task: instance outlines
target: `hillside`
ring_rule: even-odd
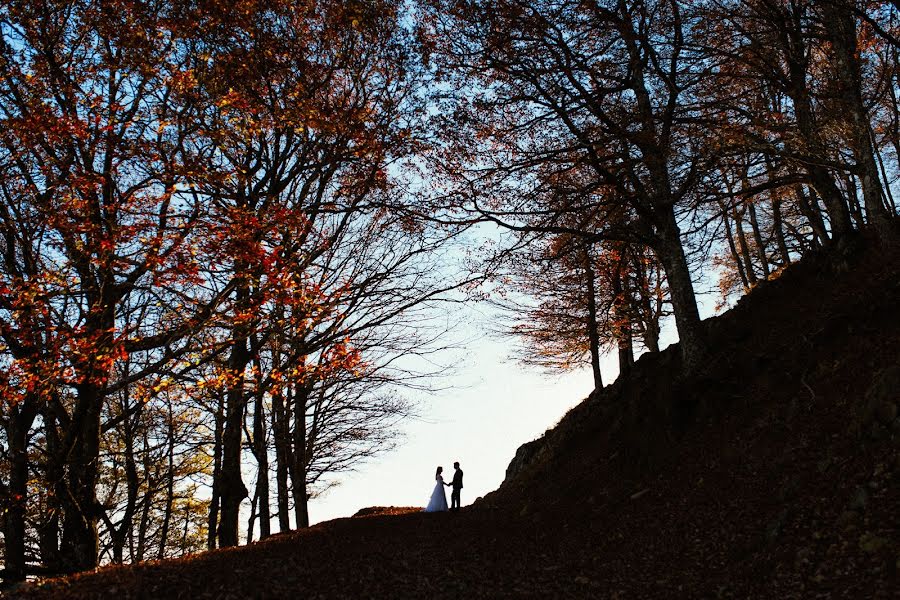
[[[776,598],[805,597],[888,598],[897,594],[900,563],[900,307],[900,256],[857,240],[829,254],[811,257],[758,287],[729,312],[707,322],[713,353],[704,370],[688,380],[679,377],[678,348],[638,360],[632,376],[590,396],[542,438],[521,447],[501,488],[456,515],[370,509],[357,518],[340,519],[245,547],[216,551],[186,559],[119,567],[21,588],[14,598],[41,598],[448,597],[673,597]]]

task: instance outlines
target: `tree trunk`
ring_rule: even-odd
[[[689,268],[681,241],[681,234],[675,217],[671,175],[667,157],[673,156],[671,137],[659,135],[660,117],[646,83],[644,72],[647,64],[643,47],[635,41],[637,37],[629,19],[623,26],[624,38],[628,53],[630,77],[628,84],[635,94],[637,117],[643,140],[640,145],[648,175],[645,196],[641,202],[642,209],[650,209],[656,228],[656,251],[666,271],[679,338],[684,372],[691,373],[698,369],[707,353],[707,347],[703,325],[700,319]],[[661,129],[668,129],[670,122],[662,124]],[[681,22],[676,18],[675,26],[680,28]]]
[[[812,186],[816,191],[823,202],[828,216],[831,229],[831,240],[837,240],[852,231],[849,209],[831,175],[824,167],[809,167]]]
[[[619,369],[620,375],[628,376],[631,372],[634,363],[633,340],[630,327],[626,327],[618,341],[618,349]]]
[[[110,526],[110,531],[113,559],[113,563],[120,564],[124,563],[124,546],[133,527],[133,516],[136,510],[139,491],[139,481],[134,450],[134,434],[135,424],[140,417],[140,411],[132,418],[126,418],[123,424],[124,430],[124,456],[127,491],[126,505],[118,528]],[[125,413],[128,408],[126,399],[123,403],[122,409]],[[111,520],[107,523],[111,526]]]
[[[586,243],[582,249],[582,261],[584,266],[587,291],[587,307],[588,311],[587,332],[593,377],[595,389],[603,389],[602,374],[600,368],[600,345],[599,330],[597,320],[596,289],[595,274],[588,245]]]
[[[675,219],[674,211],[670,208],[659,228],[659,248],[657,253],[666,273],[679,339],[684,368],[687,373],[695,372],[702,364],[708,352],[703,323],[700,318],[690,273],[680,237],[680,231]]]
[[[658,324],[658,320],[654,318],[655,319],[649,319],[645,325],[645,331],[643,337],[642,337],[644,345],[649,353],[659,353],[659,341],[660,329]]]
[[[772,189],[770,193],[771,208],[773,217],[773,221],[772,236],[775,238],[781,261],[781,267],[791,264],[790,252],[786,240],[782,209],[783,198],[781,189]],[[776,170],[770,157],[766,155],[765,160],[767,176],[770,182],[777,180]]]
[[[735,224],[735,229],[740,255],[743,261],[746,275],[748,281],[751,286],[758,282],[753,265],[749,247],[743,227],[743,211],[739,211],[735,208],[733,211],[733,216]]]
[[[787,92],[793,103],[795,115],[802,145],[800,153],[803,157],[801,161],[809,176],[810,183],[823,200],[832,230],[832,238],[836,241],[852,230],[849,211],[831,174],[827,168],[827,153],[819,135],[819,128],[813,109],[808,87],[806,66],[808,50],[799,15],[795,15],[795,26],[789,30],[788,55],[788,70],[790,81]]]
[[[858,229],[862,230],[866,225],[859,202],[856,183],[853,180],[852,176],[844,172],[843,178],[851,216]]]
[[[769,265],[766,249],[758,221],[755,204],[752,200],[748,202],[747,207],[750,217],[750,222],[758,257],[760,261],[764,279],[768,279],[771,271]]]
[[[875,145],[875,154],[883,182],[884,180],[883,190],[886,196],[888,216],[889,220],[893,216],[897,214],[897,205],[891,190],[890,179],[887,173],[884,162],[881,150],[877,145],[875,141],[874,132],[870,130],[870,135]],[[900,149],[895,146],[895,150],[900,150]]]
[[[883,201],[883,190],[881,185],[870,132],[870,122],[862,96],[861,85],[861,69],[859,64],[856,19],[849,3],[832,0],[827,0],[821,3],[823,13],[829,25],[825,30],[832,43],[835,71],[840,81],[841,103],[844,107],[851,130],[851,144],[863,193],[868,220],[879,235],[886,239],[894,239],[893,227]]]
[[[47,503],[47,511],[43,516],[43,520],[40,524],[38,532],[41,563],[52,572],[61,571],[60,543],[60,514],[62,507],[59,499],[63,497],[64,482],[63,475],[62,454],[60,450],[60,439],[56,416],[50,411],[42,411],[42,417],[47,446],[46,473],[48,487],[46,491]]]
[[[167,545],[170,526],[174,502],[174,497],[175,469],[174,458],[175,438],[174,417],[171,399],[167,403],[168,412],[167,417],[167,464],[166,487],[166,496],[163,522],[161,528],[159,545],[158,550],[158,558],[161,559],[165,558],[165,552]]]
[[[250,334],[249,325],[244,322],[234,324],[232,331],[231,352],[228,363],[229,380],[225,396],[225,418],[222,445],[222,460],[219,485],[220,501],[220,518],[218,528],[218,542],[220,547],[236,546],[239,542],[239,512],[241,503],[248,497],[248,491],[242,479],[241,466],[241,457],[245,411],[247,404],[247,396],[244,388],[247,368],[252,358],[248,345]],[[234,271],[241,280],[237,287],[235,301],[236,311],[244,313],[250,310],[250,282],[245,278],[248,269],[246,264],[236,261]]]
[[[654,306],[653,299],[657,296],[660,283],[659,279],[652,290],[648,274],[649,268],[642,251],[632,253],[633,264],[632,269],[638,279],[637,284],[639,292],[638,300],[639,304],[638,311],[643,328],[642,337],[643,343],[648,352],[654,353],[659,351],[659,311]]]
[[[131,559],[136,562],[143,561],[148,548],[148,544],[147,537],[150,518],[150,511],[157,481],[150,460],[150,446],[147,429],[142,431],[143,445],[143,470],[145,474],[146,484],[147,488],[142,500],[142,507],[141,516],[138,526],[138,532],[136,548]]]
[[[885,86],[890,96],[886,103],[891,110],[889,138],[891,144],[895,152],[895,156],[897,160],[897,167],[900,168],[900,98],[898,98],[896,90],[900,82],[900,69],[894,69],[893,75]],[[891,48],[891,53],[894,65],[900,65],[900,57],[896,46]],[[892,202],[892,209],[895,215],[897,208],[896,204]],[[885,187],[889,192],[890,186],[886,183]],[[883,176],[885,171],[882,163],[882,170]],[[885,175],[885,182],[889,181]]]
[[[281,389],[276,389],[272,394],[274,442],[275,447],[276,469],[277,502],[278,508],[279,530],[285,532],[290,530],[289,513],[288,480],[288,475],[290,468],[290,433],[288,417],[284,403],[284,399]]]
[[[829,241],[829,237],[816,202],[815,207],[806,194],[802,185],[798,184],[794,188],[795,195],[801,212],[806,216],[818,245],[825,246]]]
[[[186,554],[188,549],[187,538],[188,538],[191,521],[191,510],[185,505],[182,533],[179,550],[180,555]]]
[[[310,390],[306,385],[298,385],[295,392],[294,403],[294,425],[293,448],[294,460],[291,471],[295,510],[295,517],[297,529],[309,527],[308,503],[308,497],[306,485],[307,465],[306,438],[306,411]]]
[[[26,514],[28,495],[28,458],[27,451],[29,431],[36,415],[33,399],[28,398],[22,401],[20,407],[14,408],[7,425],[9,478],[8,488],[5,492],[6,497],[6,513],[3,517],[4,531],[5,570],[2,578],[7,581],[24,581],[26,574],[25,536],[26,532]]]
[[[140,562],[144,560],[147,553],[149,544],[147,538],[148,528],[150,520],[150,510],[152,506],[152,491],[149,489],[144,495],[141,513],[141,517],[138,524],[138,533],[137,542],[133,558],[133,562]]]
[[[63,540],[62,553],[65,569],[74,572],[92,570],[98,566],[99,548],[98,520],[99,516],[96,489],[99,467],[101,416],[103,397],[96,372],[86,376],[84,382],[76,385],[77,403],[72,425],[78,432],[68,465],[67,474],[67,493],[63,526]]]
[[[781,259],[781,266],[785,266],[791,263],[790,253],[788,248],[784,231],[783,216],[781,210],[781,200],[777,197],[773,197],[772,201],[773,221],[773,234],[775,238]]]
[[[244,413],[246,406],[246,397],[244,388],[245,372],[250,359],[247,343],[247,335],[236,326],[232,344],[232,350],[229,362],[230,381],[225,400],[225,419],[222,448],[222,463],[220,477],[220,519],[218,529],[218,542],[220,547],[238,546],[239,520],[240,503],[248,496],[248,491],[242,479],[241,468],[241,457]]]
[[[220,496],[221,466],[222,460],[222,442],[224,423],[224,399],[221,393],[216,395],[217,404],[215,416],[214,444],[213,449],[213,473],[209,511],[207,522],[207,549],[216,549],[216,535],[218,527]]]
[[[254,494],[251,499],[250,514],[248,518],[246,542],[247,545],[252,544],[254,539],[255,522],[257,518],[257,509],[259,497],[259,491],[257,486]]]
[[[743,262],[737,248],[729,219],[727,207],[721,202],[722,216],[726,234],[726,239],[736,268],[742,283],[742,286],[745,291],[749,290],[749,282],[745,271]]]
[[[269,488],[269,477],[268,446],[266,436],[267,429],[265,415],[264,395],[260,390],[257,394],[254,416],[254,445],[258,468],[256,486],[256,495],[258,499],[258,509],[260,521],[260,540],[269,537],[270,533]]]
[[[87,293],[87,305],[91,308],[83,333],[84,339],[91,342],[91,351],[77,363],[76,369],[81,381],[75,385],[75,407],[62,451],[68,454],[66,465],[66,494],[64,500],[65,511],[63,523],[62,555],[65,568],[74,572],[92,570],[98,566],[99,551],[98,523],[101,510],[96,494],[98,480],[102,423],[101,419],[112,363],[106,359],[114,353],[115,308],[117,299],[111,271],[106,267],[94,284],[96,291]],[[110,285],[102,285],[98,282],[109,282]]]
[[[623,259],[621,255],[615,267],[615,272],[612,278],[613,305],[615,337],[617,342],[619,365],[619,376],[624,379],[629,376],[634,361],[632,337],[631,316],[627,308],[627,292],[623,283]]]

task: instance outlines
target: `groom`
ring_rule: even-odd
[[[455,472],[451,484],[452,488],[451,499],[451,510],[459,510],[460,506],[460,491],[463,487],[463,472],[460,468],[459,462],[454,462]]]

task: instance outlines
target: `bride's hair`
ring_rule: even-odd
[[[435,480],[442,472],[442,466],[438,466],[436,470],[435,476]]]

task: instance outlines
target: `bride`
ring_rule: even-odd
[[[429,502],[427,506],[424,510],[426,512],[434,512],[447,511],[448,507],[444,487],[450,484],[445,484],[442,475],[442,467],[438,466],[436,471],[435,478],[436,483]]]

